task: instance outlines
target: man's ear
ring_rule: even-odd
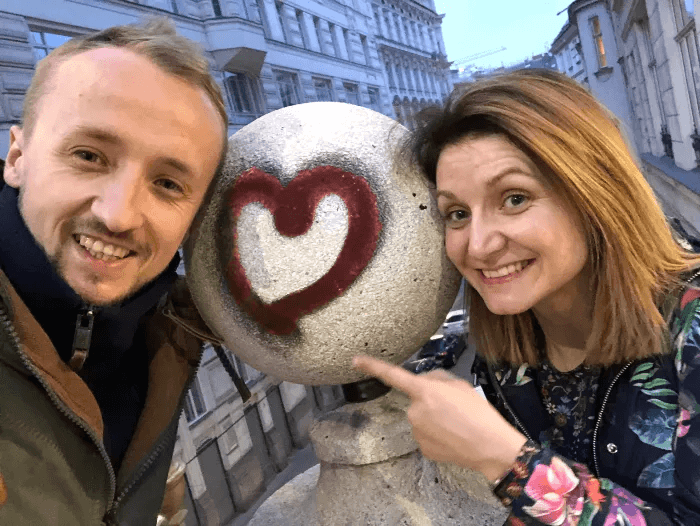
[[[3,176],[6,183],[10,186],[19,189],[23,181],[23,167],[24,161],[23,157],[24,141],[23,131],[20,127],[15,125],[10,128],[10,145],[5,163]]]

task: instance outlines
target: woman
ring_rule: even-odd
[[[611,115],[579,84],[555,72],[524,70],[474,84],[425,116],[411,143],[414,157],[437,190],[437,205],[445,221],[445,247],[448,256],[470,284],[470,330],[479,354],[474,365],[488,402],[467,383],[441,372],[418,376],[365,356],[356,358],[357,367],[406,392],[414,400],[408,414],[417,440],[425,456],[479,470],[494,484],[494,492],[511,511],[508,524],[648,525],[671,524],[700,524],[700,294],[695,287],[700,258],[677,245],[662,212]]]

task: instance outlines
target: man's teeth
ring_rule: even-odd
[[[131,252],[126,248],[114,246],[84,235],[80,235],[79,244],[85,248],[94,258],[106,261],[112,261],[124,258]]]
[[[521,271],[527,263],[522,261],[514,264],[511,264],[492,271],[483,269],[481,270],[486,278],[494,278],[506,276],[513,273]]]

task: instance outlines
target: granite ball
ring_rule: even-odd
[[[212,186],[198,214],[184,248],[186,275],[194,300],[204,320],[224,340],[227,347],[249,365],[280,380],[313,385],[351,383],[365,377],[351,365],[353,355],[366,354],[398,364],[416,352],[440,326],[457,293],[461,277],[446,256],[443,243],[444,227],[436,206],[434,192],[418,170],[399,153],[409,131],[391,119],[375,111],[345,103],[315,102],[278,109],[248,124],[230,137],[224,169]]]

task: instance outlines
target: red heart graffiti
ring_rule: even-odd
[[[299,318],[323,306],[344,293],[365,268],[374,255],[381,227],[376,197],[365,179],[356,175],[332,166],[321,166],[308,170],[303,170],[285,187],[274,177],[255,167],[241,174],[231,189],[228,201],[233,215],[233,253],[226,270],[229,289],[238,304],[270,333],[284,335],[294,333]],[[331,269],[319,280],[307,287],[269,304],[263,303],[253,291],[241,262],[237,244],[238,238],[237,221],[243,208],[253,202],[259,202],[272,212],[278,233],[288,237],[295,237],[305,234],[312,225],[316,209],[322,198],[330,194],[338,195],[344,202],[348,211],[348,232],[342,249]]]

